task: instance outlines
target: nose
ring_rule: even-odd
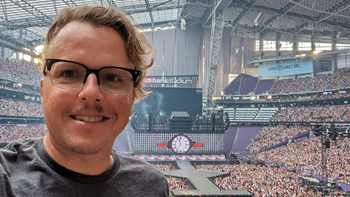
[[[78,96],[81,101],[85,102],[89,102],[93,103],[97,102],[99,103],[103,102],[104,98],[102,91],[99,85],[98,86],[97,78],[95,74],[91,73],[87,78],[86,82],[83,84],[83,88],[79,94]]]

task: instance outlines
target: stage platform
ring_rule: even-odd
[[[213,177],[221,175],[228,174],[226,173],[216,172],[204,170],[197,170],[191,165],[189,161],[176,161],[180,169],[172,171],[167,171],[163,172],[165,176],[170,176],[187,178],[196,188],[196,190],[177,191],[173,191],[173,193],[176,197],[195,196],[220,196],[225,197],[223,196],[245,197],[250,197],[253,195],[245,190],[221,190],[216,187],[212,182],[207,179],[207,177]]]

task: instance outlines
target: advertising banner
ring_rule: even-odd
[[[310,132],[306,132],[306,133],[300,135],[292,139],[292,143],[293,143],[304,140],[310,137]]]
[[[312,73],[313,71],[313,60],[311,59],[300,59],[302,60],[294,61],[283,61],[282,63],[268,64],[264,64],[259,65],[259,76],[283,76],[294,75]]]

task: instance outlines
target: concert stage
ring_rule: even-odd
[[[184,191],[184,190],[180,191],[176,190],[172,192],[176,197],[195,196],[202,196],[200,197],[209,196],[226,197],[230,196],[239,197],[250,197],[253,195],[245,190],[221,190],[216,187],[212,182],[207,179],[207,177],[213,177],[223,175],[228,173],[226,173],[209,171],[205,170],[197,170],[191,165],[189,161],[176,161],[180,169],[172,171],[166,171],[162,173],[167,176],[182,177],[186,178],[195,186],[196,190],[188,190]]]

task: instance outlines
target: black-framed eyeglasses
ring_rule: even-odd
[[[53,85],[59,88],[66,89],[74,89],[79,87],[86,82],[88,77],[92,72],[96,75],[98,84],[103,91],[115,95],[124,95],[128,93],[133,87],[137,86],[138,81],[137,81],[142,71],[121,67],[109,66],[103,67],[99,69],[90,69],[83,64],[76,62],[68,60],[58,59],[46,59],[45,64],[44,71],[46,67],[49,72],[49,76],[51,81]]]

